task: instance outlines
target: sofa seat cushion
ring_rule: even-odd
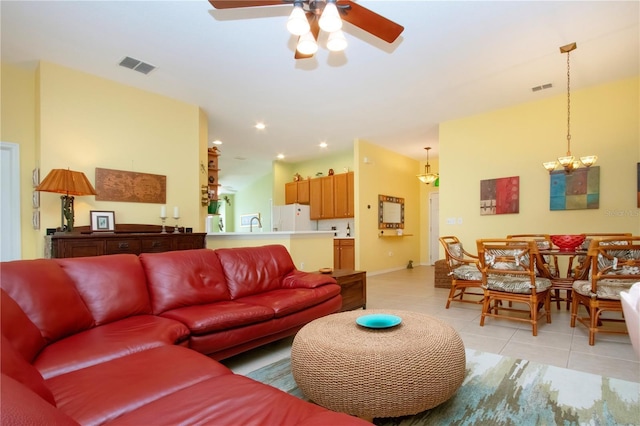
[[[152,402],[211,378],[233,374],[228,368],[195,351],[178,346],[162,346],[126,356],[54,377],[45,381],[56,399],[58,408],[82,425],[96,425],[111,421],[125,414]],[[164,419],[156,412],[152,420],[150,416],[147,422],[138,424],[156,424]],[[221,385],[213,392],[225,394],[227,390]],[[189,397],[197,396],[192,393]]]
[[[273,309],[267,307],[233,301],[228,301],[203,305],[199,305],[171,310],[163,313],[162,316],[182,322],[190,329],[192,334],[204,334],[248,325],[268,320],[274,318],[274,313]]]
[[[280,289],[241,298],[236,301],[250,304],[264,306],[273,310],[276,319],[305,309],[311,306],[316,305],[340,294],[340,286],[336,284],[328,284],[320,287],[312,288],[288,289]]]
[[[207,424],[219,426],[256,425],[277,425],[281,426],[292,425],[370,425],[372,424],[346,414],[336,413],[240,375],[227,375],[206,380],[163,397],[115,419],[110,425],[148,425]]]
[[[36,359],[34,363],[45,379],[104,362],[113,359],[154,347],[179,343],[188,340],[189,330],[184,324],[170,319],[148,315],[141,315],[106,324],[74,335],[47,346]]]
[[[598,280],[597,289],[597,293],[592,293],[592,285],[590,280],[575,280],[572,286],[573,290],[574,291],[584,296],[593,298],[615,300],[621,300],[620,292],[629,290],[633,284],[637,282],[637,279],[628,279],[628,280],[609,278]]]
[[[192,335],[189,342],[189,346],[196,351],[213,356],[216,359],[222,359],[264,344],[293,334],[304,325],[318,318],[338,311],[342,303],[342,298],[338,295],[330,299],[308,308],[283,317],[273,319],[233,329],[222,330],[214,333],[199,335]],[[224,353],[223,357],[218,356],[219,353]]]

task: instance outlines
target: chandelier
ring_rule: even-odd
[[[300,36],[296,49],[300,53],[306,55],[312,55],[316,53],[318,49],[316,39],[320,29],[328,33],[327,48],[333,52],[342,51],[347,47],[347,42],[342,30],[342,20],[340,17],[336,0],[293,0],[294,8],[287,22],[287,28],[292,35]],[[319,19],[308,19],[307,14],[310,14],[310,18],[319,16]],[[311,20],[313,27],[309,22]]]
[[[438,174],[435,174],[430,172],[429,156],[429,151],[432,147],[427,147],[423,148],[427,151],[427,162],[425,166],[425,173],[416,176],[422,182],[426,184],[430,184],[435,181],[438,177]]]
[[[570,108],[571,104],[570,99],[570,52],[577,48],[576,42],[560,47],[560,53],[567,53],[567,151],[566,156],[560,157],[555,161],[544,162],[543,165],[547,171],[552,172],[555,170],[558,165],[562,167],[567,174],[568,174],[582,166],[589,167],[595,163],[598,157],[594,155],[584,156],[577,160],[571,153],[570,145],[571,141],[570,126]]]

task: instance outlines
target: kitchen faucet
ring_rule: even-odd
[[[256,220],[258,221],[258,224],[259,228],[262,228],[262,225],[259,217],[257,216],[255,216],[251,218],[250,223],[250,232],[252,232],[252,229],[253,221]]]

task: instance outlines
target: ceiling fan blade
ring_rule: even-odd
[[[343,20],[348,22],[389,43],[393,43],[397,39],[404,29],[404,27],[350,0],[338,0],[337,4],[351,6],[347,9],[343,9],[339,8]]]
[[[317,44],[320,29],[318,19],[316,15],[311,12],[306,12],[307,19],[309,22],[310,30],[314,37]],[[311,54],[302,54],[296,49],[294,57],[296,59],[306,59],[311,58],[315,55]]]
[[[241,8],[250,7],[265,6],[280,5],[287,4],[282,0],[209,0],[210,3],[214,8],[219,9]]]

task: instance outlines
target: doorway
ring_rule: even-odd
[[[19,145],[15,143],[4,142],[0,142],[0,211],[0,261],[6,261],[17,260],[21,258],[21,244],[20,233],[21,229],[20,218],[20,174]]]
[[[429,264],[433,266],[439,258],[439,250],[440,246],[439,239],[439,192],[431,192],[429,195],[429,204],[428,208],[429,214]]]

